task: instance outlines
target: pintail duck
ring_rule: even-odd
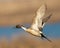
[[[43,5],[37,10],[36,15],[30,28],[27,28],[22,25],[16,25],[16,28],[21,28],[27,32],[35,36],[47,39],[50,43],[52,41],[46,37],[43,33],[43,28],[47,21],[51,18],[52,14],[49,14],[49,16],[45,17],[44,18],[45,12],[47,9],[46,5]]]

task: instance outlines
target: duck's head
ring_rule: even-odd
[[[20,28],[25,26],[19,24],[15,26],[17,27],[15,28]]]

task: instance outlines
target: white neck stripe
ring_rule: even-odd
[[[25,30],[28,30],[26,28],[22,26],[21,28]]]

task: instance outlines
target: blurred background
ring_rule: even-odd
[[[59,48],[60,46],[59,47],[60,41],[60,0],[0,0],[0,48],[49,48],[47,47],[52,48]],[[44,27],[43,31],[45,35],[53,41],[53,43],[52,44],[45,40],[43,40],[32,35],[31,35],[23,30],[21,29],[17,29],[14,27],[18,24],[22,24],[28,28],[28,26],[29,28],[31,24],[37,10],[44,2],[47,6],[47,11],[46,15],[49,15],[47,14],[52,13],[53,14],[51,18],[49,20]]]

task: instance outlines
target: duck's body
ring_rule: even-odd
[[[40,33],[43,33],[41,31],[30,29],[25,30],[29,33],[30,33],[35,36],[41,36]]]
[[[25,30],[27,32],[35,36],[40,37],[46,38],[47,40],[51,42],[51,40],[50,40],[46,37],[45,36],[43,33],[43,28],[45,24],[51,16],[51,14],[48,16],[44,18],[45,13],[46,9],[46,5],[43,5],[37,10],[36,15],[30,28],[26,29],[28,28],[26,28],[22,25],[16,25],[16,28],[21,28]]]

